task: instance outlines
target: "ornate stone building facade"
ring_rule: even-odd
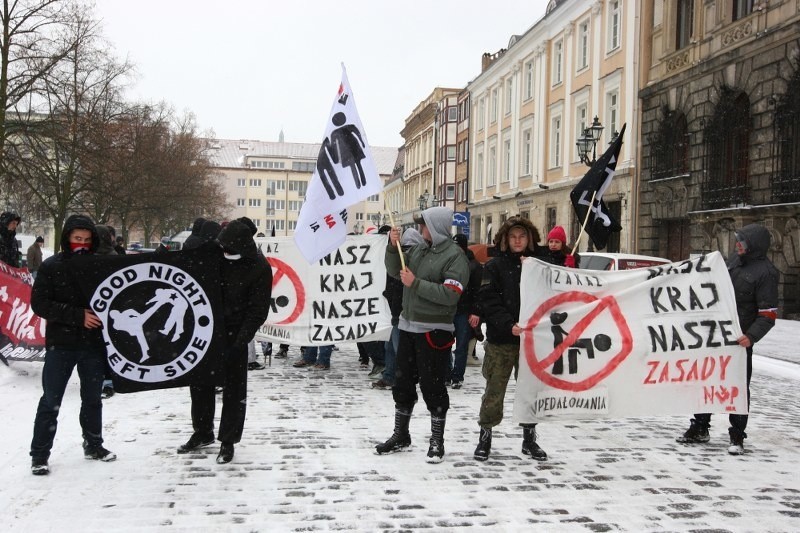
[[[707,0],[643,1],[642,26],[642,154],[638,240],[639,252],[676,260],[717,250],[727,256],[733,248],[735,229],[754,222],[764,224],[773,236],[769,256],[781,273],[781,306],[784,317],[800,312],[800,86],[800,0],[768,1]]]

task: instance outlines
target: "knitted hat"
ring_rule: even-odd
[[[567,243],[567,238],[565,230],[560,226],[556,226],[547,234],[547,240],[555,239],[560,241],[563,243]]]

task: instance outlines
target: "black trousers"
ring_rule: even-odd
[[[449,397],[445,383],[450,371],[450,348],[453,342],[453,334],[443,330],[436,330],[425,333],[411,333],[400,329],[398,349],[396,359],[396,381],[392,389],[394,402],[399,407],[411,410],[418,400],[416,388],[418,382],[428,411],[435,416],[444,418],[449,408]]]
[[[744,434],[748,421],[749,415],[733,414],[729,414],[729,421],[732,428],[734,428]],[[750,384],[752,373],[752,359],[753,351],[752,346],[747,348],[746,347],[747,357],[747,398],[748,412],[750,405]],[[695,419],[698,423],[708,427],[710,426],[711,414],[708,413],[694,414]]]
[[[247,363],[248,355],[246,347],[239,349],[230,347],[222,355],[222,365],[223,379],[222,410],[218,436],[218,440],[225,443],[239,443],[242,437],[246,412],[247,384]],[[195,433],[213,436],[214,430],[215,402],[215,385],[211,384],[190,385],[190,391],[192,403],[191,410],[193,429]]]

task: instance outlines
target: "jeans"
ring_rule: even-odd
[[[451,382],[462,382],[464,379],[464,374],[468,355],[469,342],[473,334],[471,326],[469,324],[469,314],[456,314],[453,321],[455,328],[455,339],[454,362],[451,375]]]
[[[307,346],[303,348],[303,360],[308,363],[315,363],[326,366],[330,366],[330,360],[333,349],[333,345],[320,346],[322,347],[312,346]]]
[[[102,411],[101,392],[105,369],[105,350],[94,348],[69,350],[56,348],[47,348],[42,375],[43,394],[39,402],[35,419],[30,455],[39,458],[48,458],[53,445],[57,427],[57,419],[65,391],[73,370],[77,366],[80,383],[81,408],[79,418],[84,440],[88,446],[97,446],[102,444]]]
[[[394,386],[395,380],[396,359],[399,342],[399,328],[396,324],[392,329],[391,335],[389,340],[385,342],[384,359],[384,369],[382,375],[382,381]]]

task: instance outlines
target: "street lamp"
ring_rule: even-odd
[[[584,129],[583,133],[576,141],[576,146],[578,151],[579,159],[587,165],[591,167],[596,160],[596,145],[601,135],[604,128],[596,115],[591,125]],[[591,150],[592,156],[591,161],[588,157]]]
[[[419,196],[418,201],[419,210],[421,211],[426,209],[428,206],[428,201],[430,197],[430,195],[426,188],[424,192],[424,193]]]

